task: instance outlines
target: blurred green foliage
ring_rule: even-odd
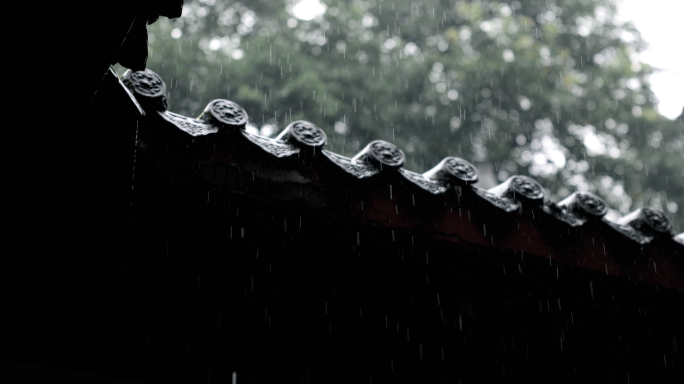
[[[249,113],[253,130],[272,136],[293,120],[309,120],[325,130],[329,139],[328,149],[351,157],[371,139],[389,140],[402,148],[407,156],[407,168],[423,173],[449,154],[477,162],[492,162],[499,181],[517,173],[534,176],[547,190],[547,198],[557,201],[576,190],[590,190],[605,199],[612,209],[609,215],[618,216],[645,205],[661,208],[675,221],[676,230],[681,233],[684,216],[684,129],[677,123],[660,116],[655,109],[656,98],[649,88],[648,77],[655,69],[636,61],[636,54],[645,47],[640,35],[630,24],[619,24],[612,18],[616,6],[609,0],[521,0],[508,3],[492,1],[398,0],[324,0],[325,12],[309,21],[293,18],[293,2],[256,0],[244,3],[215,0],[186,1],[181,19],[162,20],[149,27],[149,68],[160,74],[167,84],[171,111],[197,117],[212,98],[228,98],[242,105]]]

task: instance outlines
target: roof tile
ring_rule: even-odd
[[[316,183],[326,178],[348,175],[353,180],[367,180],[379,186],[389,182],[416,186],[415,192],[410,192],[414,207],[418,191],[422,191],[436,201],[442,201],[438,196],[458,200],[450,205],[451,214],[456,206],[462,219],[462,210],[467,204],[495,210],[499,221],[506,222],[506,217],[515,213],[529,215],[534,221],[537,214],[559,228],[578,228],[589,227],[601,231],[609,238],[611,232],[642,247],[656,241],[669,243],[679,247],[684,244],[684,234],[672,236],[672,224],[664,213],[654,208],[641,208],[614,222],[606,219],[607,206],[599,197],[587,192],[575,192],[559,203],[544,203],[544,188],[531,177],[517,175],[486,191],[471,185],[478,180],[477,168],[462,158],[447,157],[423,175],[404,169],[405,156],[402,150],[392,143],[377,140],[370,143],[351,159],[324,149],[328,138],[322,129],[307,121],[293,121],[274,139],[247,132],[245,127],[249,120],[246,111],[234,102],[222,99],[212,100],[197,120],[166,111],[165,83],[151,69],[139,72],[126,72],[121,79],[148,114],[148,118],[166,126],[163,130],[179,130],[182,136],[174,136],[176,141],[185,141],[184,145],[177,145],[178,157],[187,162],[223,162],[269,168],[265,173],[276,171],[301,173],[297,180]],[[394,200],[390,183],[388,206],[383,209],[399,212],[399,203],[389,203]],[[323,169],[330,166],[340,172],[338,176],[327,176]],[[524,247],[516,240],[507,240],[510,247]],[[295,162],[277,163],[286,158],[291,158]],[[495,240],[487,241],[487,233],[481,241],[492,244]],[[309,170],[298,170],[305,162]],[[384,214],[377,211],[377,221]],[[468,220],[471,220],[471,211],[468,207]],[[448,226],[439,231],[452,231]],[[396,216],[394,226],[401,221]],[[499,238],[510,236],[497,234]]]

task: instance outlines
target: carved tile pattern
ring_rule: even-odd
[[[543,189],[539,183],[532,179],[528,177],[524,176],[514,176],[511,181],[511,185],[515,192],[529,199],[536,200],[543,199],[544,195]]]
[[[601,216],[605,215],[607,211],[607,207],[603,201],[595,195],[588,193],[578,193],[576,197],[578,202],[582,207],[585,210],[589,213],[596,216]]]
[[[326,136],[322,129],[321,129],[312,123],[304,121],[295,121],[290,127],[291,132],[294,137],[300,142],[306,145],[311,146],[323,146],[326,142]]]
[[[669,232],[672,228],[672,224],[668,218],[666,217],[664,213],[658,210],[649,208],[643,208],[642,211],[645,219],[651,227],[657,231],[665,233]]]
[[[402,151],[396,146],[390,143],[383,141],[379,140],[371,143],[370,149],[372,156],[378,161],[385,165],[392,167],[399,167],[403,165],[405,160],[405,157]]]
[[[266,151],[279,158],[286,157],[299,153],[300,149],[290,144],[261,136],[250,133],[246,131],[241,131],[242,133],[248,140],[257,145]]]
[[[366,178],[374,175],[379,173],[379,169],[364,163],[358,162],[353,160],[326,150],[322,150],[322,153],[335,164],[343,169],[347,172],[353,175],[358,178]]]
[[[235,126],[241,126],[246,124],[248,120],[248,116],[245,110],[236,103],[225,99],[218,99],[212,101],[207,107],[214,118],[223,124]]]
[[[165,120],[192,136],[202,136],[218,132],[218,128],[207,124],[204,121],[183,116],[167,111],[157,111],[158,114]]]
[[[472,181],[477,180],[478,176],[477,169],[473,165],[466,161],[460,158],[450,157],[445,161],[446,170],[452,175],[462,180],[467,181]]]
[[[134,93],[149,98],[156,98],[164,96],[166,92],[166,85],[158,74],[146,68],[144,71],[138,71],[134,72],[128,71],[128,73],[124,74],[124,83],[130,83],[125,85],[132,86]]]
[[[436,181],[426,178],[420,174],[419,174],[400,168],[399,172],[410,181],[416,184],[427,191],[433,194],[440,194],[446,192],[447,188],[443,185]]]
[[[511,212],[516,210],[520,208],[521,206],[520,202],[511,198],[496,195],[486,190],[475,187],[472,187],[473,191],[481,197],[497,207],[502,209],[507,212]]]

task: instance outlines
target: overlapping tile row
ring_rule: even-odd
[[[616,221],[606,220],[607,206],[600,198],[590,192],[575,192],[559,203],[544,203],[544,188],[532,178],[520,175],[511,177],[496,187],[486,190],[473,186],[478,180],[478,170],[466,160],[455,157],[447,157],[433,168],[422,174],[404,169],[405,156],[401,149],[391,143],[379,140],[373,141],[351,159],[323,149],[328,139],[323,130],[311,122],[303,121],[292,122],[275,138],[264,137],[246,131],[248,116],[245,110],[233,102],[221,99],[212,100],[198,118],[185,117],[167,110],[166,87],[162,79],[150,70],[136,72],[127,71],[120,80],[144,111],[145,119],[152,119],[166,126],[165,130],[182,133],[183,148],[188,148],[198,140],[216,135],[225,137],[215,145],[231,147],[218,149],[201,159],[194,159],[200,162],[212,162],[220,149],[229,152],[238,146],[242,148],[250,147],[255,158],[237,157],[227,153],[228,162],[253,166],[266,156],[271,164],[277,164],[278,159],[294,159],[295,163],[334,170],[355,180],[375,182],[378,189],[389,183],[389,199],[384,208],[374,211],[371,206],[361,215],[366,219],[384,222],[390,228],[400,226],[401,220],[395,216],[394,220],[383,217],[391,206],[399,214],[402,199],[392,196],[392,183],[412,185],[423,194],[420,201],[433,200],[420,209],[446,209],[447,201],[439,197],[452,196],[458,200],[459,219],[463,217],[462,202],[469,201],[478,211],[468,210],[468,221],[472,223],[471,216],[487,211],[498,221],[505,222],[510,215],[531,216],[530,220],[535,220],[534,214],[545,216],[544,220],[551,220],[557,228],[566,228],[568,234],[589,226],[601,229],[607,237],[614,236],[642,250],[652,243],[667,243],[667,248],[677,250],[677,259],[684,258],[684,234],[673,235],[672,224],[663,212],[654,208],[641,208]],[[433,217],[443,223],[423,224],[425,228],[434,228],[446,236],[455,236],[467,241],[489,245],[513,247],[517,240],[510,240],[510,233],[494,234],[497,224],[483,223],[481,234],[470,238],[461,230],[448,231],[443,229],[457,226],[453,220],[441,214]],[[299,182],[324,183],[315,173],[300,173]],[[537,248],[535,253],[551,257],[564,253],[547,247]],[[406,220],[405,225],[414,229],[421,226]],[[508,238],[506,245],[496,241],[497,237]],[[416,192],[411,192],[412,206],[416,205]],[[454,214],[454,204],[450,204],[450,214]],[[531,246],[533,241],[527,234],[527,243]],[[604,243],[602,253],[608,252]],[[598,270],[600,263],[592,267]],[[487,224],[492,229],[487,233]]]

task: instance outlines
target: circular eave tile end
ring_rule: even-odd
[[[607,212],[607,207],[604,201],[597,196],[591,193],[587,192],[578,192],[576,198],[577,203],[583,210],[592,215],[600,217],[604,216]]]
[[[225,99],[217,99],[210,102],[205,111],[208,110],[217,121],[223,124],[233,126],[243,126],[247,124],[248,120],[248,116],[245,110],[236,103]]]
[[[519,194],[524,197],[531,200],[543,200],[544,196],[544,191],[541,185],[533,179],[526,176],[513,176],[510,180],[510,184],[512,189],[514,190],[516,194]]]
[[[323,130],[311,122],[303,121],[295,121],[288,126],[292,136],[299,142],[307,146],[320,147],[324,146],[327,142],[327,138]]]
[[[123,75],[124,80],[131,83],[134,93],[137,95],[153,99],[165,96],[166,90],[166,85],[158,74],[148,69],[141,71],[133,71],[129,70]]]
[[[642,208],[642,213],[645,220],[650,227],[659,232],[664,233],[669,233],[672,228],[672,223],[663,212],[657,209],[646,207],[648,208]]]
[[[444,168],[449,174],[458,179],[470,184],[478,182],[478,173],[476,167],[469,162],[463,159],[455,157],[447,157],[444,162]]]
[[[388,167],[397,168],[401,167],[405,161],[405,154],[396,146],[388,142],[380,140],[376,140],[369,144],[369,152],[373,159]]]

